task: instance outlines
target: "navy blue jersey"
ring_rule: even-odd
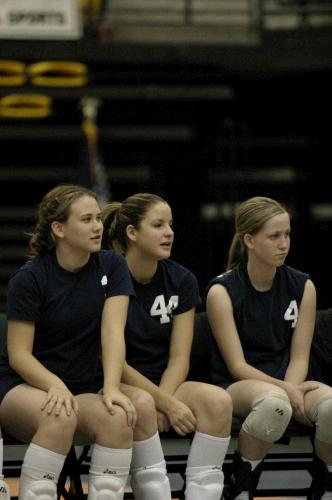
[[[101,316],[105,299],[113,296],[134,294],[133,288],[126,262],[121,255],[113,251],[103,251],[92,254],[87,264],[77,272],[69,272],[59,266],[54,250],[30,260],[20,268],[9,282],[7,306],[7,320],[33,321],[35,325],[35,332],[33,348],[33,355],[49,370],[61,378],[73,393],[92,391],[99,362],[99,355],[101,332]],[[2,381],[2,375],[6,375],[8,387],[15,385],[23,380],[9,367],[7,353],[0,360],[0,381],[2,396],[6,391],[6,383]]]
[[[243,263],[230,271],[212,280],[208,286],[208,290],[215,284],[222,284],[226,289],[232,302],[234,317],[237,329],[247,363],[274,378],[283,379],[290,360],[290,347],[293,332],[295,328],[306,281],[310,279],[308,275],[285,265],[278,268],[271,289],[263,292],[258,291],[252,286],[247,271],[246,264]],[[216,342],[214,342],[211,365],[213,382],[218,385],[228,385],[234,381],[223,360]]]
[[[168,259],[159,262],[156,273],[151,282],[143,285],[133,280],[136,297],[130,302],[125,333],[126,337],[127,363],[158,385],[162,375],[167,366],[168,361],[173,319],[173,316],[186,312],[200,303],[197,279],[190,271],[172,260]]]

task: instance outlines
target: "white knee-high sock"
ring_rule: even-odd
[[[210,435],[197,431],[194,436],[188,457],[187,467],[216,466],[222,466],[230,441],[230,436],[226,437],[219,437]]]
[[[133,456],[131,469],[132,479],[131,483],[135,496],[136,500],[171,500],[171,495],[170,484],[167,476],[166,465],[160,440],[159,434],[157,431],[154,435],[147,439],[140,441],[134,441],[133,450]]]
[[[222,466],[230,441],[230,436],[222,438],[206,434],[196,431],[191,447],[188,458],[186,473],[186,487],[185,498],[189,500],[200,500],[204,497],[204,500],[219,500],[222,492],[224,483],[223,480]]]
[[[22,467],[20,479],[19,498],[21,500],[25,500],[35,498],[35,490],[41,492],[46,491],[50,499],[56,499],[56,490],[58,478],[63,466],[66,456],[31,443],[26,451]]]
[[[94,500],[106,498],[112,500],[123,500],[124,490],[129,473],[130,466],[132,455],[132,449],[118,449],[110,448],[95,444],[91,456],[91,461],[89,473],[89,489],[88,500]]]
[[[134,471],[142,468],[149,467],[156,463],[159,463],[164,460],[164,457],[159,435],[157,431],[155,434],[148,438],[144,440],[138,441],[134,441],[133,446],[133,453],[132,457],[131,470]]]

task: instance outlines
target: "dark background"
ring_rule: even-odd
[[[41,120],[20,120],[0,119],[0,171],[1,193],[0,229],[0,309],[5,311],[5,296],[9,276],[26,259],[27,237],[23,235],[32,227],[35,207],[47,190],[60,182],[78,182],[83,156],[81,99],[85,96],[99,97],[99,154],[107,172],[112,199],[120,200],[138,191],[152,191],[166,198],[173,208],[176,235],[173,257],[197,275],[202,292],[210,279],[224,270],[228,248],[233,234],[233,211],[236,204],[253,195],[272,196],[292,210],[292,245],[288,263],[311,274],[318,291],[318,308],[330,307],[330,235],[332,223],[332,206],[330,180],[331,154],[332,25],[313,27],[302,21],[292,30],[265,30],[258,25],[256,43],[238,44],[237,40],[217,43],[140,43],[105,40],[105,18],[100,17],[85,20],[84,37],[78,41],[36,41],[0,40],[0,59],[16,59],[28,64],[43,60],[69,60],[84,62],[88,68],[88,83],[81,88],[35,88],[29,81],[19,90],[24,93],[45,93],[53,98],[53,111],[51,117]],[[18,90],[0,85],[0,97]],[[289,2],[299,8],[308,2]],[[279,2],[281,10],[286,2]]]

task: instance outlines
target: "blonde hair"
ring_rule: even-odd
[[[235,212],[235,232],[228,254],[227,270],[234,268],[246,255],[246,247],[243,241],[243,238],[246,233],[253,235],[259,232],[264,223],[276,215],[277,215],[289,212],[280,203],[270,198],[257,196],[259,197],[253,197],[241,203]]]

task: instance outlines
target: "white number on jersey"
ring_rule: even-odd
[[[296,326],[298,317],[298,308],[296,300],[291,300],[291,301],[284,315],[284,319],[288,321],[292,321],[292,325],[290,325],[294,328]]]
[[[171,296],[168,305],[166,306],[165,298],[164,295],[158,295],[155,299],[153,304],[150,310],[150,316],[160,316],[160,323],[162,324],[170,322],[170,316],[172,315],[172,311],[178,306],[178,296]]]

